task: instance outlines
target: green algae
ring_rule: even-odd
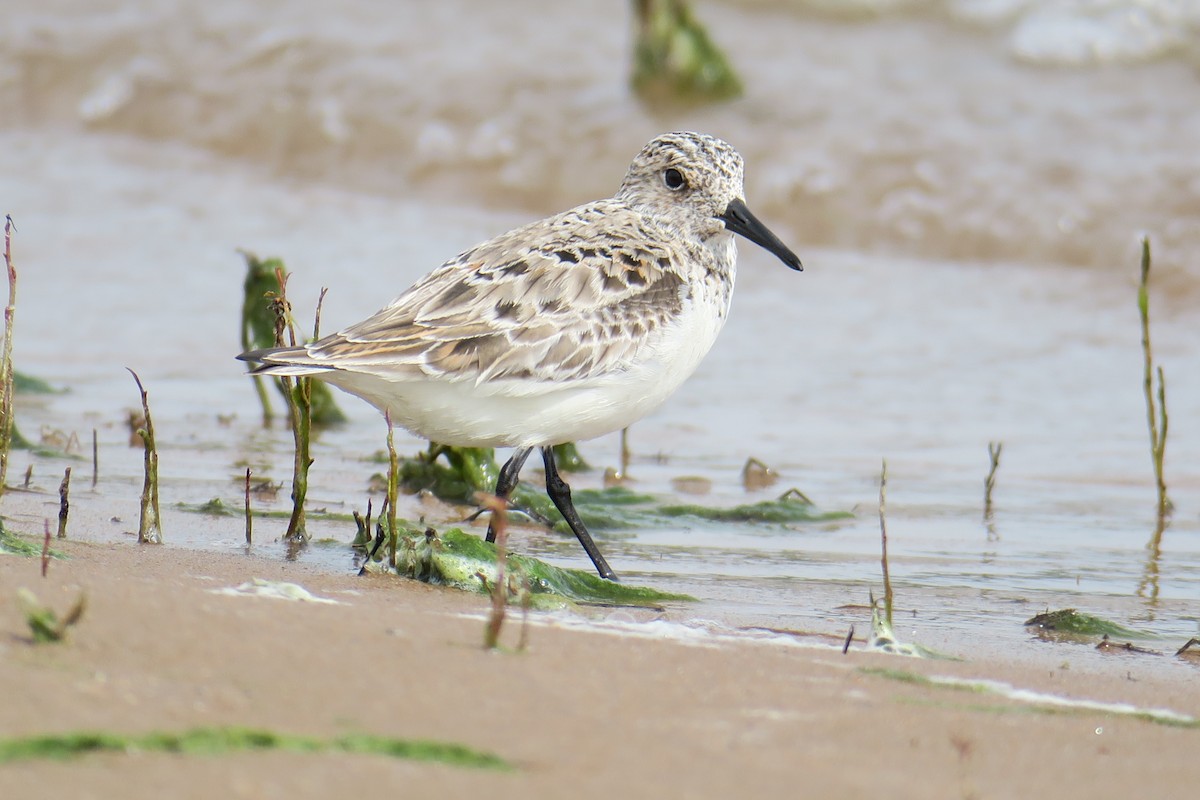
[[[29,557],[39,556],[42,550],[41,546],[33,543],[7,529],[0,520],[0,554],[15,555]]]
[[[194,728],[183,732],[153,732],[142,734],[125,734],[97,731],[83,731],[0,739],[0,763],[45,759],[63,761],[97,753],[167,753],[194,756],[216,756],[239,752],[276,751],[316,754],[330,752],[377,755],[394,758],[437,763],[455,767],[509,771],[514,768],[499,756],[459,744],[419,739],[405,739],[367,734],[351,734],[328,739],[287,734],[261,729],[234,727]]]
[[[479,593],[487,593],[497,580],[497,553],[495,545],[456,527],[439,533],[430,528],[420,531],[402,528],[399,533],[396,570],[400,575],[433,584],[444,585]],[[628,606],[655,607],[666,601],[694,601],[693,597],[606,580],[588,572],[558,567],[531,557],[509,553],[506,559],[506,573],[523,577],[528,581],[531,605],[541,608],[553,608],[576,603]],[[517,589],[510,585],[510,602],[519,598]]]
[[[13,379],[14,391],[19,394],[61,394],[64,390],[56,388],[45,380],[14,370]]]
[[[692,14],[684,0],[638,0],[634,3],[637,25],[637,35],[633,53],[634,63],[631,83],[638,95],[648,102],[670,101],[689,103],[711,102],[730,99],[740,96],[743,90],[741,82],[724,55],[712,40],[703,26]]]
[[[399,487],[410,493],[426,490],[443,500],[473,505],[476,492],[493,492],[500,471],[492,448],[452,447],[431,442],[426,450],[399,460]]]
[[[1096,616],[1082,613],[1073,608],[1045,612],[1037,615],[1024,622],[1024,626],[1040,630],[1086,637],[1099,636],[1145,638],[1153,638],[1153,634],[1128,628]]]
[[[576,443],[572,442],[566,442],[552,447],[558,469],[562,472],[580,472],[589,471],[591,467],[581,454]]]
[[[572,492],[573,503],[587,527],[605,529],[628,529],[642,527],[663,527],[683,518],[712,522],[783,524],[821,522],[852,518],[850,512],[823,512],[802,493],[793,489],[775,499],[725,508],[716,508],[693,504],[659,504],[652,495],[633,492],[622,485],[600,489],[581,489]],[[430,444],[427,450],[400,460],[400,486],[405,492],[429,491],[444,501],[474,505],[477,492],[493,492],[500,469],[491,448],[464,448]],[[565,533],[570,531],[543,490],[522,482],[511,493],[512,508]]]
[[[244,506],[234,506],[219,497],[215,497],[204,503],[193,503],[177,502],[172,507],[178,511],[222,517],[245,517]],[[320,509],[306,510],[306,518],[310,520],[332,522],[354,522],[353,513],[335,512]],[[293,511],[272,509],[252,509],[253,519],[290,519]]]
[[[838,511],[824,512],[799,492],[790,491],[777,499],[725,508],[716,508],[690,504],[660,506],[655,510],[657,514],[669,517],[693,517],[709,521],[720,522],[786,524],[795,523],[829,521],[852,518],[852,513]]]
[[[62,641],[65,637],[68,629],[79,621],[86,607],[85,595],[81,594],[75,603],[61,619],[50,606],[44,606],[30,590],[22,588],[18,590],[17,595],[35,643],[49,643]]]

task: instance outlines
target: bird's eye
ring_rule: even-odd
[[[685,180],[682,174],[678,169],[672,168],[667,168],[663,174],[663,179],[667,188],[673,191],[677,191],[685,187]]]

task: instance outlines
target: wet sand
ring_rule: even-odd
[[[9,688],[0,725],[4,737],[89,729],[129,733],[234,724],[323,737],[357,732],[452,741],[495,753],[515,765],[513,772],[496,773],[367,756],[254,753],[211,757],[149,754],[95,755],[68,763],[30,762],[0,765],[0,794],[6,797],[366,797],[402,790],[409,796],[729,797],[734,796],[890,797],[1183,796],[1195,786],[1197,731],[1099,712],[1039,713],[998,697],[902,682],[866,671],[878,668],[1006,682],[1029,689],[1200,715],[1196,681],[1164,681],[1143,673],[1137,660],[1116,656],[1098,672],[986,663],[933,661],[772,643],[620,636],[603,629],[560,625],[555,615],[536,615],[525,654],[482,650],[484,598],[392,578],[331,575],[304,565],[157,546],[67,543],[43,580],[38,559],[0,558],[0,680]],[[85,591],[88,611],[65,643],[33,646],[10,590],[24,586],[60,610]],[[212,593],[255,578],[295,582],[338,606]],[[513,619],[503,639],[513,645],[520,626]]]

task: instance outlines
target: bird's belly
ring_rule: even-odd
[[[596,437],[628,426],[655,410],[689,377],[713,345],[725,315],[695,306],[646,343],[631,366],[591,379],[566,382],[523,380],[504,380],[482,383],[431,379],[423,381],[390,381],[370,374],[336,371],[319,376],[388,413],[393,423],[431,441],[458,446],[492,447],[549,445]]]

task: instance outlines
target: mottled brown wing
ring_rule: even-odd
[[[575,209],[511,232],[472,249],[425,277],[389,306],[368,319],[309,346],[312,361],[350,370],[384,372],[401,379],[406,373],[480,382],[509,379],[560,381],[583,380],[618,370],[629,364],[648,337],[681,313],[685,296],[683,258],[704,258],[704,253],[681,253],[651,243],[663,239],[662,233],[648,230],[643,216],[607,200]]]

